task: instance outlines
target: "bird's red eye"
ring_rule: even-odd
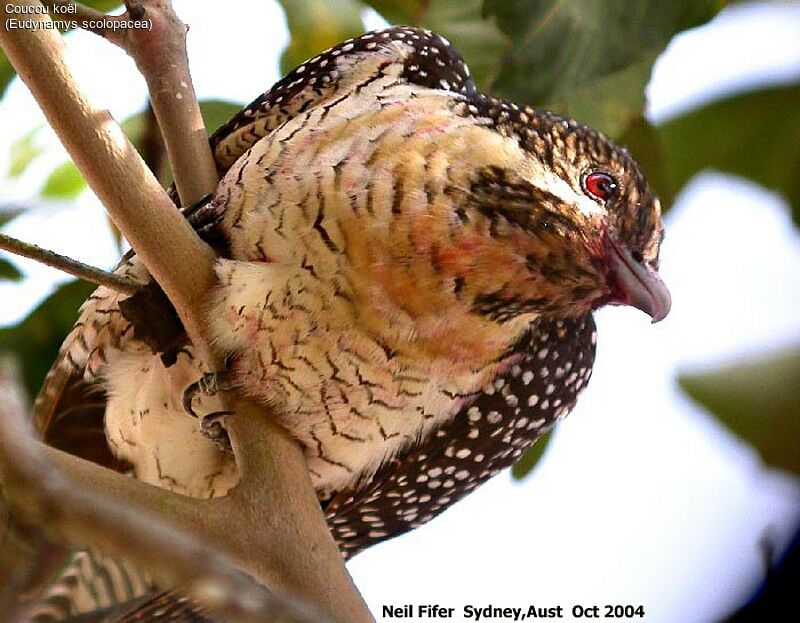
[[[593,197],[601,201],[607,201],[616,193],[618,186],[613,177],[605,173],[595,172],[586,176],[584,180],[584,184],[586,192]]]

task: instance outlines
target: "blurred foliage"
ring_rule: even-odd
[[[712,169],[750,179],[769,189],[782,193],[789,202],[795,224],[800,224],[800,191],[796,182],[800,177],[800,103],[800,85],[796,84],[736,95],[704,105],[667,122],[651,133],[656,135],[650,146],[661,158],[661,187],[673,196],[700,171]],[[695,400],[712,412],[734,432],[753,444],[768,464],[800,474],[800,347],[791,351],[705,373],[682,375],[679,380],[682,388]]]
[[[24,211],[20,208],[4,208],[0,212],[0,228],[1,230],[4,226]]]
[[[15,75],[15,72],[3,51],[0,49],[0,97],[4,94],[7,87],[10,82]]]
[[[11,178],[15,178],[21,176],[27,169],[30,164],[43,152],[43,148],[35,143],[35,139],[42,126],[38,126],[12,143],[10,154],[10,161],[7,175]]]
[[[59,287],[37,307],[31,313],[24,321],[13,327],[0,329],[0,352],[10,352],[14,353],[21,367],[23,381],[30,396],[35,396],[45,376],[56,356],[61,343],[75,321],[79,307],[97,286],[75,280]]]
[[[645,89],[655,60],[676,34],[709,21],[726,3],[722,0],[673,0],[669,2],[611,0],[278,0],[285,11],[291,40],[280,61],[284,73],[327,48],[363,32],[363,10],[369,6],[390,23],[425,26],[449,39],[464,55],[479,87],[490,93],[571,116],[604,131],[630,148],[660,195],[665,211],[693,175],[709,167],[744,177],[784,194],[792,204],[795,223],[800,223],[800,128],[800,84],[730,96],[687,112],[656,127],[644,119]],[[795,471],[799,470],[797,389],[800,385],[800,355],[797,351],[702,374],[681,376],[680,383],[693,398],[720,417],[731,429],[755,444],[768,463]],[[75,309],[93,286],[75,283],[60,288],[17,327],[0,330],[0,348],[15,350],[21,359],[30,391],[35,391],[60,342],[75,316]],[[65,162],[54,171],[41,189],[46,197],[73,198],[84,186],[73,164]],[[40,153],[34,129],[13,144],[8,176],[20,176]],[[225,122],[240,106],[226,102],[211,101],[200,103],[209,132]],[[512,472],[518,478],[530,473],[548,446],[549,434],[520,459]],[[125,120],[123,127],[138,149],[144,130],[143,113]],[[0,52],[0,96],[15,73]],[[116,8],[120,2],[91,1],[84,3],[104,11]],[[12,264],[0,259],[0,276],[15,276]]]
[[[497,27],[493,19],[485,19],[482,0],[387,0],[366,0],[366,3],[390,23],[412,25],[427,28],[447,38],[464,56],[468,63],[473,77],[481,89],[489,89],[493,80],[499,69],[502,58],[509,46],[509,40]]]
[[[0,98],[4,95],[9,83],[16,74],[4,52],[0,49]],[[105,12],[109,12],[123,4],[117,0],[82,0],[81,4]],[[19,17],[24,19],[24,16]]]
[[[677,32],[703,24],[712,18],[722,6],[719,0],[640,0],[633,2],[625,0],[485,0],[485,13],[495,18],[502,31],[508,35],[512,44],[504,58],[494,88],[495,93],[515,101],[547,107],[572,116],[591,126],[617,136],[626,127],[628,120],[640,114],[644,105],[644,90],[654,61]]]
[[[363,5],[357,0],[278,0],[285,11],[290,35],[290,42],[280,59],[281,72],[285,73],[328,48],[346,40],[363,34],[364,28],[361,16]]]
[[[800,474],[800,344],[784,352],[750,360],[709,372],[681,376],[678,383],[695,400],[711,411],[736,433],[754,445],[766,463]]]
[[[19,281],[22,277],[22,273],[10,262],[4,258],[0,258],[0,282],[5,281]]]
[[[630,153],[634,154],[639,165],[648,178],[649,183],[657,190],[661,202],[662,212],[666,212],[671,207],[678,189],[670,176],[666,162],[665,150],[662,137],[658,129],[648,122],[642,114],[633,119],[618,140],[629,149]]]
[[[795,223],[800,225],[800,126],[800,83],[738,95],[700,107],[666,123],[659,127],[671,189],[680,189],[700,171],[711,168],[752,180],[772,190],[782,193],[790,202]]]
[[[44,198],[57,199],[73,199],[79,195],[85,188],[86,184],[76,166],[70,161],[63,163],[55,168],[48,177],[40,190],[40,196]]]
[[[539,438],[517,461],[512,467],[512,474],[514,478],[521,479],[529,475],[542,457],[550,443],[553,433],[553,428]]]

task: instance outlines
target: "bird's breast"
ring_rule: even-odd
[[[503,325],[474,315],[458,284],[475,270],[464,235],[456,229],[456,208],[475,165],[518,157],[514,143],[454,112],[452,96],[432,92],[410,95],[407,88],[373,84],[354,96],[313,109],[297,117],[257,143],[226,174],[213,200],[224,207],[223,227],[229,239],[232,259],[220,264],[220,287],[211,316],[218,342],[235,355],[235,376],[246,392],[278,409],[284,422],[305,447],[316,486],[324,493],[370,473],[401,448],[427,435],[456,412],[504,365],[502,357],[531,320],[524,317]]]
[[[463,314],[441,317],[413,318],[383,298],[379,304],[340,294],[338,282],[319,279],[303,268],[287,268],[268,263],[239,262],[226,260],[220,267],[222,285],[212,313],[218,342],[232,354],[232,377],[243,390],[261,402],[269,405],[304,447],[315,486],[323,496],[369,474],[404,447],[426,437],[471,401],[500,371],[514,362],[502,355],[508,347],[502,336],[513,339],[517,327],[507,326],[504,332],[462,332]]]

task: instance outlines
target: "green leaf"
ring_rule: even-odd
[[[643,60],[632,64],[616,72],[608,74],[585,86],[574,88],[569,95],[549,102],[546,107],[569,115],[579,120],[585,125],[601,130],[608,136],[617,137],[625,133],[630,124],[642,116],[646,105],[645,86],[649,82],[652,66],[658,54],[652,53]]]
[[[551,429],[543,435],[526,451],[521,456],[512,467],[512,476],[516,479],[522,479],[528,476],[532,471],[544,454],[552,438],[553,430]]]
[[[364,32],[364,26],[361,18],[362,6],[357,0],[279,0],[285,12],[290,35],[290,43],[282,55],[280,65],[282,73],[286,73],[326,49],[347,39],[359,36]]]
[[[35,143],[36,136],[42,127],[40,125],[13,142],[10,149],[10,163],[7,175],[12,178],[18,177],[24,173],[32,162],[43,152],[43,148]]]
[[[721,7],[721,0],[641,0],[634,2],[621,0],[484,0],[484,12],[496,19],[500,29],[510,37],[512,46],[505,57],[494,85],[495,92],[519,103],[552,108],[563,114],[569,114],[612,135],[619,134],[626,126],[625,119],[641,114],[643,107],[643,93],[654,61],[677,32],[706,23]]]
[[[463,54],[473,76],[481,89],[487,89],[499,69],[502,58],[510,46],[510,41],[497,27],[493,20],[486,19],[482,13],[482,0],[365,0],[367,4],[392,23],[418,26],[427,28],[445,37]]]
[[[45,198],[64,199],[72,199],[78,196],[86,187],[86,183],[74,163],[70,161],[62,163],[51,172],[40,191],[40,195]]]
[[[4,94],[8,85],[16,74],[4,52],[0,49],[0,98]]]
[[[90,0],[88,1],[82,1],[81,3],[86,6],[88,6],[104,13],[108,13],[114,10],[122,5],[122,2],[119,0]]]
[[[740,363],[709,372],[682,375],[678,378],[680,385],[693,399],[712,412],[739,436],[754,445],[767,463],[796,473],[800,473],[800,402],[797,397],[800,384],[800,343],[787,351]]]
[[[30,395],[35,395],[52,363],[64,338],[76,320],[78,308],[97,286],[79,281],[74,281],[59,287],[36,308],[27,318],[17,325],[0,329],[0,351],[10,352],[15,354],[22,367],[22,374],[25,385]]]
[[[795,223],[800,224],[800,145],[800,83],[743,94],[709,104],[665,123],[659,129],[673,187],[679,189],[700,171],[709,168],[744,177],[783,194],[790,202]]]
[[[0,281],[19,281],[22,277],[22,273],[12,264],[7,260],[0,258]]]
[[[201,113],[208,133],[211,134],[218,128],[229,121],[231,118],[241,110],[243,106],[239,103],[221,100],[207,100],[200,102]]]
[[[16,74],[4,52],[0,49],[0,98],[4,95],[8,85]],[[82,4],[96,9],[103,12],[108,12],[122,5],[118,0],[83,0]],[[63,15],[58,18],[67,21],[73,19],[73,15]],[[21,15],[20,18],[26,17]]]

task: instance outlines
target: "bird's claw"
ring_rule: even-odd
[[[200,421],[201,432],[225,451],[231,451],[231,444],[222,422],[226,416],[233,414],[233,411],[218,411],[203,415],[196,412],[193,407],[193,401],[198,395],[207,396],[214,396],[221,392],[227,391],[233,388],[227,370],[215,373],[205,373],[198,380],[187,387],[183,395],[183,407],[186,412]]]
[[[183,394],[183,408],[187,413],[196,418],[201,418],[194,410],[192,405],[194,398],[198,395],[209,396],[213,396],[223,391],[228,391],[233,387],[228,375],[227,371],[212,373],[204,373],[198,380],[187,387]]]
[[[232,452],[231,442],[222,422],[226,416],[234,414],[234,411],[218,411],[203,417],[200,423],[201,430],[205,436],[217,444],[222,449],[228,452]]]

